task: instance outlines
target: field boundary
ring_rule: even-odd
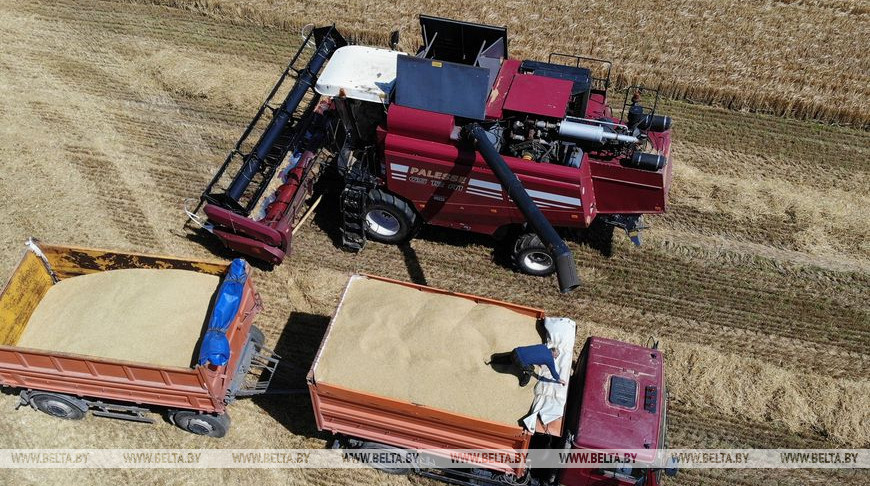
[[[612,88],[618,90],[637,84],[652,86],[660,85],[662,96],[668,99],[725,108],[731,110],[812,121],[864,130],[870,129],[870,111],[854,106],[838,106],[827,99],[790,97],[786,92],[752,92],[739,87],[724,87],[688,79],[681,81],[672,77],[661,79],[650,76],[628,74],[614,65]],[[226,21],[235,25],[254,25],[292,32],[298,32],[313,19],[306,15],[303,20],[282,18],[281,14],[285,13],[275,6],[254,5],[254,1],[230,3],[219,0],[124,0],[130,3],[156,5],[196,12],[217,20]],[[342,32],[355,42],[372,45],[388,46],[390,27],[385,26],[382,32],[346,24],[339,26]],[[404,33],[406,37],[411,36],[409,31]]]

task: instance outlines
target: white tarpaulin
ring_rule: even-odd
[[[532,404],[530,414],[522,420],[527,430],[534,432],[538,416],[542,424],[546,425],[560,418],[563,414],[568,392],[568,386],[539,380],[534,389],[535,397]],[[575,341],[576,323],[572,320],[565,318],[548,318],[544,319],[544,326],[547,332],[547,346],[551,348],[556,347],[559,351],[559,356],[554,360],[560,376],[567,384],[569,381],[573,357],[573,352]],[[546,366],[539,367],[538,373],[542,376],[548,378],[553,378]]]

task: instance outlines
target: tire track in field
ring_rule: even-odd
[[[687,410],[673,400],[668,412],[671,426],[668,441],[671,448],[719,448],[750,449],[789,448],[828,449],[832,447],[823,435],[792,432],[772,423],[762,423],[737,419],[713,410]],[[855,471],[822,469],[816,470],[718,470],[686,469],[680,471],[678,478],[689,484],[733,484],[745,484],[749,485],[764,484],[856,484],[862,473]],[[759,474],[768,474],[773,482],[761,481]]]
[[[82,176],[90,182],[95,190],[97,198],[102,207],[109,208],[108,213],[112,223],[119,228],[127,241],[141,248],[158,248],[162,246],[148,218],[139,205],[136,199],[132,197],[134,193],[124,181],[124,177],[119,169],[107,155],[100,153],[94,153],[91,147],[70,144],[65,146],[73,164]]]
[[[706,345],[713,343],[720,351],[748,357],[754,357],[792,370],[815,373],[831,377],[861,379],[866,377],[866,369],[870,362],[870,358],[865,354],[843,351],[836,347],[818,347],[797,338],[788,338],[772,335],[763,331],[746,331],[722,325],[714,325],[704,321],[681,318],[662,313],[637,309],[630,309],[607,303],[598,303],[588,312],[575,312],[575,315],[609,327],[627,332],[637,332],[640,325],[650,335],[663,340]],[[566,309],[562,312],[572,312]]]
[[[794,177],[796,182],[805,183],[817,180],[836,187],[840,181],[831,175],[869,172],[868,168],[862,161],[870,151],[870,143],[862,131],[769,116],[735,112],[717,108],[670,102],[665,102],[661,111],[674,119],[674,139],[763,158],[760,169],[772,170],[778,177]],[[728,165],[729,160],[719,161],[711,158],[708,162],[708,167]]]
[[[671,211],[660,219],[665,226],[682,232],[695,232],[829,257],[846,254],[866,264],[870,262],[869,231],[861,224],[862,210],[868,203],[864,189],[870,179],[870,168],[864,162],[870,154],[870,139],[860,131],[781,119],[676,103],[665,103],[663,109],[675,118],[673,156],[675,160],[675,178],[671,193]]]
[[[55,49],[43,50],[37,38],[27,39],[39,30],[26,31],[30,34],[16,39],[28,47],[19,49],[20,61],[16,67],[23,72],[30,73],[41,81],[39,90],[47,95],[34,94],[34,98],[45,98],[31,102],[30,106],[43,125],[40,130],[50,130],[56,144],[67,157],[72,167],[92,186],[97,198],[90,205],[93,209],[105,215],[107,221],[118,230],[126,241],[141,249],[160,249],[162,245],[148,216],[136,195],[135,187],[130,184],[132,168],[123,166],[123,147],[119,145],[114,127],[106,123],[104,116],[108,107],[120,100],[141,101],[135,88],[120,77],[114,75],[121,66],[113,60],[104,60],[105,51],[92,49],[97,38],[79,39],[79,30],[56,22],[49,30],[38,19],[36,23],[54,39],[63,39]],[[64,103],[48,102],[53,93],[62,93]]]
[[[594,263],[609,278],[591,284],[587,290],[594,296],[609,302],[717,325],[755,330],[788,338],[800,337],[821,345],[829,345],[860,353],[867,352],[862,343],[870,339],[870,329],[861,323],[868,322],[867,309],[860,300],[853,301],[850,306],[828,300],[823,292],[805,292],[787,278],[761,271],[742,271],[738,268],[721,266],[711,262],[703,264],[690,263],[654,250],[629,257],[622,255]],[[833,323],[837,333],[831,333]]]

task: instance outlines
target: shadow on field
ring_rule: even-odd
[[[614,226],[605,223],[600,219],[595,219],[589,227],[584,229],[577,229],[574,233],[575,240],[581,244],[595,250],[603,256],[608,258],[612,256],[613,248],[613,240]]]
[[[313,215],[313,221],[315,225],[329,237],[333,245],[337,248],[342,248],[340,196],[342,188],[342,183],[338,175],[327,170],[319,178],[314,187],[314,194],[318,194],[322,195],[322,199],[317,209]]]
[[[270,271],[274,269],[274,265],[251,258],[236,252],[224,245],[219,239],[200,228],[194,228],[190,226],[186,226],[184,230],[178,233],[177,236],[184,237],[189,241],[204,247],[215,256],[223,259],[230,260],[237,258],[243,258],[252,266],[263,271]]]
[[[295,435],[328,439],[329,433],[318,433],[305,378],[312,364],[324,336],[330,320],[328,316],[298,312],[292,312],[273,350],[282,358],[277,379],[281,381],[276,387],[298,389],[302,392],[289,395],[266,395],[254,397],[253,401],[287,429]],[[273,344],[267,341],[266,346]]]
[[[472,246],[480,246],[491,249],[490,254],[491,260],[496,264],[509,269],[514,269],[512,258],[513,245],[520,232],[519,226],[502,234],[500,238],[460,230],[424,224],[414,238],[460,248]],[[341,224],[341,210],[339,200],[342,184],[341,180],[335,175],[326,173],[318,182],[314,192],[322,194],[323,198],[314,216],[314,222],[320,230],[326,234],[337,248],[342,247]],[[612,242],[614,227],[596,219],[589,228],[563,229],[558,231],[566,241],[573,241],[590,248],[606,257],[612,256],[613,246]],[[426,279],[416,253],[412,246],[413,241],[399,246],[407,268],[409,276],[413,282],[425,285]]]
[[[428,283],[421,265],[420,264],[416,252],[411,245],[410,242],[405,242],[398,246],[402,254],[403,258],[409,277],[413,283],[421,285],[428,285]]]

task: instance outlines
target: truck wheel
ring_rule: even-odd
[[[265,336],[263,332],[256,326],[252,325],[250,328],[249,340],[255,343],[260,346],[263,346],[265,343]]]
[[[62,395],[48,394],[40,394],[32,396],[30,400],[34,407],[43,412],[49,415],[67,420],[79,420],[84,418],[85,413],[73,398]]]
[[[409,239],[416,228],[417,216],[412,207],[403,200],[391,194],[376,189],[370,191],[365,216],[365,228],[367,236],[374,241],[391,244],[400,243]]]
[[[203,435],[217,438],[224,437],[227,433],[230,427],[230,418],[228,414],[214,415],[207,414],[191,411],[179,411],[172,413],[170,418],[173,423],[180,428],[195,435]]]
[[[518,238],[515,244],[513,254],[514,263],[521,272],[532,275],[541,276],[545,276],[553,274],[556,270],[555,261],[546,247],[541,241],[537,234],[533,233],[525,233]]]
[[[407,475],[412,472],[413,466],[410,461],[404,461],[400,463],[403,465],[385,465],[377,462],[367,461],[370,466],[385,473],[395,475]],[[363,449],[376,449],[395,454],[395,457],[402,457],[408,452],[404,449],[375,442],[368,442],[366,441],[358,448]]]

